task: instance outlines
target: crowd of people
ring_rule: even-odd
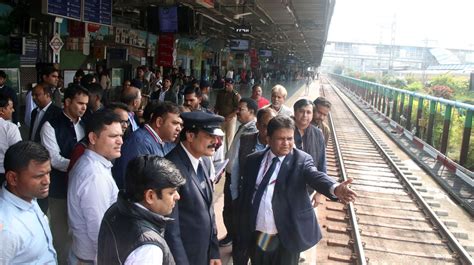
[[[140,264],[221,265],[219,247],[232,245],[233,264],[298,264],[301,252],[315,245],[322,237],[313,208],[321,201],[321,194],[331,199],[346,202],[354,201],[357,194],[348,187],[352,180],[339,183],[327,176],[325,150],[330,132],[325,120],[331,108],[331,103],[321,96],[315,100],[299,99],[291,109],[284,104],[288,93],[283,85],[274,85],[270,100],[263,98],[260,84],[252,85],[252,97],[242,97],[234,87],[234,79],[226,76],[223,89],[218,91],[215,102],[209,103],[210,86],[206,81],[187,80],[178,71],[166,76],[142,66],[137,68],[136,78],[125,81],[123,87],[113,90],[107,70],[101,68],[97,75],[77,71],[73,82],[62,88],[58,86],[60,71],[48,66],[41,73],[42,80],[28,93],[32,101],[25,114],[25,125],[29,127],[27,139],[22,139],[15,119],[16,97],[5,84],[6,75],[0,70],[0,233],[0,264]],[[214,204],[214,185],[224,176],[224,205],[223,214],[227,235],[218,241]]]

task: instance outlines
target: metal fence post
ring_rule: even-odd
[[[405,114],[404,111],[405,94],[406,93],[402,93],[401,96],[399,107],[399,113],[400,115],[395,118],[398,120],[396,120],[400,125],[401,120],[401,116]]]
[[[446,155],[448,145],[449,133],[450,125],[452,110],[452,106],[450,105],[446,105],[446,109],[445,112],[443,130],[442,134],[441,143],[440,152]]]
[[[392,116],[392,120],[399,122],[399,116],[397,119],[397,115],[398,99],[399,94],[396,90],[394,93],[393,99]]]
[[[420,120],[422,116],[423,104],[424,99],[421,97],[419,98],[418,99],[418,103],[417,114],[415,123],[416,133],[415,135],[418,137],[420,137]]]
[[[432,100],[430,101],[429,118],[427,132],[427,136],[426,141],[429,145],[433,146],[433,132],[435,119],[436,107],[436,101]]]
[[[411,123],[412,115],[413,103],[414,97],[413,95],[409,95],[409,100],[407,114],[406,120],[407,118],[406,129],[410,131],[411,131]]]
[[[460,165],[465,166],[465,165],[468,161],[469,146],[471,133],[472,125],[473,111],[471,110],[467,110],[463,135],[462,142],[460,157]]]

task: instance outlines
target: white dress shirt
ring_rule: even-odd
[[[73,238],[72,249],[74,253],[79,259],[88,260],[96,260],[98,237],[101,221],[106,211],[117,199],[118,189],[111,173],[112,163],[101,155],[87,148],[84,153],[79,159],[69,173],[68,194],[68,219]]]
[[[12,145],[22,140],[20,132],[18,126],[13,123],[10,121],[4,120],[4,119],[0,117],[0,169],[0,173],[5,173],[4,164],[4,156],[8,148]]]
[[[57,264],[56,252],[53,246],[53,240],[47,217],[43,213],[37,203],[36,198],[29,202],[25,201],[9,191],[4,184],[0,190],[0,264]]]
[[[278,233],[275,222],[273,213],[272,204],[272,200],[275,186],[278,174],[283,160],[285,156],[278,157],[279,162],[278,162],[266,188],[261,199],[256,221],[256,230],[262,232],[273,235]],[[254,195],[265,174],[270,167],[272,163],[273,158],[277,156],[270,151],[268,151],[265,155],[263,159],[258,173],[256,182]]]
[[[182,147],[186,153],[191,162],[191,163],[196,174],[197,174],[197,170],[199,165],[199,161],[204,166],[204,165],[201,158],[198,159],[193,156],[186,148],[182,143],[180,143]],[[210,159],[210,167],[208,172],[207,172],[209,175],[209,179],[212,181],[214,181],[215,170],[212,159]],[[204,167],[203,166],[203,169],[204,171]]]
[[[189,158],[195,172],[197,175],[197,171],[199,164],[200,160],[201,161],[200,157],[199,159],[194,157],[186,148],[182,143],[180,143],[182,147],[186,153],[188,157]]]
[[[66,172],[69,164],[70,160],[61,156],[60,151],[59,145],[57,141],[54,129],[47,120],[42,127],[40,132],[41,140],[42,145],[49,151],[51,158],[51,163],[52,167],[59,171]],[[74,128],[76,135],[77,141],[80,141],[85,135],[84,129],[80,122],[81,118],[74,124]]]
[[[163,252],[161,248],[156,245],[152,244],[145,244],[131,252],[125,261],[124,265],[135,265],[150,264],[163,265]],[[138,203],[134,203],[136,206],[149,211],[146,207]]]
[[[40,122],[43,118],[48,108],[51,106],[52,102],[52,100],[49,104],[42,109],[37,108],[38,113],[37,114],[33,125],[32,132],[30,136],[30,140],[34,140],[35,134],[36,136],[36,130],[37,132],[38,128]]]
[[[37,106],[33,100],[32,94],[32,90],[28,91],[25,97],[25,110],[24,119],[26,126],[28,126],[29,127],[31,123],[31,113]]]
[[[139,127],[134,117],[135,117],[135,116],[134,112],[129,112],[128,115],[130,123],[131,128],[132,126],[132,131],[136,131]]]
[[[146,244],[136,249],[131,253],[129,255],[125,261],[124,265],[136,265],[151,264],[162,265],[163,263],[163,252],[158,246],[150,244]]]

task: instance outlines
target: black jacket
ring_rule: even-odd
[[[48,121],[54,129],[57,143],[60,149],[60,155],[65,158],[70,159],[73,150],[75,146],[80,139],[77,139],[76,133],[73,122],[62,112],[62,113]],[[67,192],[68,182],[67,173],[56,169],[53,166],[51,173],[51,179],[49,197],[63,199],[67,198]],[[82,127],[84,128],[84,125],[82,121],[80,121]]]
[[[210,259],[219,259],[219,251],[212,195],[212,185],[209,179],[209,172],[211,164],[208,157],[202,157],[203,163],[203,167],[207,180],[204,184],[206,188],[210,190],[210,196],[206,195],[204,190],[200,187],[200,182],[192,165],[191,162],[181,144],[178,144],[172,151],[164,157],[173,162],[187,180],[185,184],[179,189],[180,198],[175,207],[171,216],[174,220],[167,225],[165,237],[168,244],[178,265],[209,265]]]
[[[52,103],[48,108],[40,121],[34,136],[31,135],[38,112],[40,111],[38,107],[33,110],[31,114],[31,123],[29,126],[29,134],[30,138],[29,139],[35,142],[39,143],[41,142],[40,133],[42,127],[45,122],[50,120],[61,114],[62,111],[60,107],[57,106]]]
[[[166,224],[170,219],[141,208],[126,199],[124,194],[120,192],[116,203],[111,206],[104,215],[99,232],[98,249],[98,253],[97,260],[98,264],[124,264],[128,256],[136,249],[147,244],[152,244],[157,246],[163,251],[163,265],[174,265],[175,263],[169,248],[164,239],[164,229]]]

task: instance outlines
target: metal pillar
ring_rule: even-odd
[[[378,95],[377,104],[377,108],[380,112],[381,109],[382,101],[383,94],[383,91],[380,90],[383,90],[379,87],[377,87],[377,97]]]
[[[392,94],[393,94],[391,90],[389,90],[388,92],[387,90],[387,95],[386,100],[387,98],[386,110],[385,115],[388,117],[390,117],[390,111],[391,109],[390,102],[392,98]]]
[[[427,132],[427,136],[426,141],[429,145],[433,146],[433,132],[435,119],[436,107],[436,101],[430,101],[429,118]]]
[[[406,129],[410,131],[411,129],[411,122],[412,116],[413,102],[414,98],[413,95],[409,95],[409,100],[407,114],[407,118],[406,116],[407,121],[406,125]]]
[[[392,115],[391,119],[395,121],[399,122],[399,117],[397,117],[397,113],[398,99],[398,94],[399,96],[398,92],[394,92],[393,100]]]
[[[472,125],[473,111],[472,110],[468,110],[466,116],[462,141],[461,151],[460,156],[460,165],[464,166],[467,163],[469,151],[469,147]]]
[[[443,131],[442,134],[440,151],[441,153],[446,154],[448,145],[449,135],[450,124],[452,112],[452,106],[450,105],[446,105],[446,107],[444,119]]]
[[[420,97],[418,100],[418,104],[417,113],[415,124],[416,131],[415,136],[420,137],[420,128],[419,123],[422,116],[423,104],[423,98]]]
[[[386,107],[387,95],[386,95],[388,91],[385,88],[385,86],[382,90],[382,107],[381,112],[384,113],[385,113]]]
[[[399,113],[400,115],[396,117],[397,124],[398,123],[402,122],[401,121],[400,117],[405,114],[404,111],[404,107],[405,95],[403,92],[401,95],[399,110]]]

